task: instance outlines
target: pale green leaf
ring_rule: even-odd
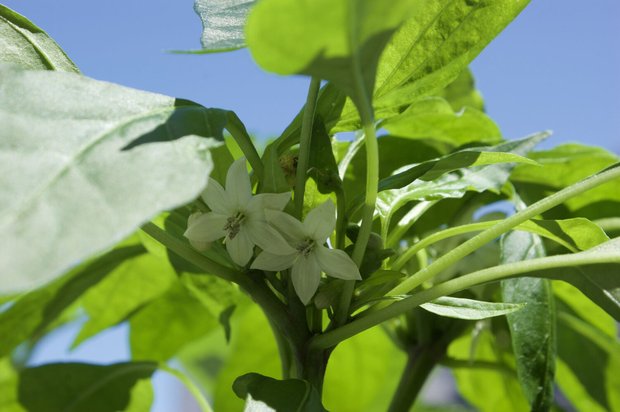
[[[461,72],[459,76],[451,83],[445,87],[439,95],[448,101],[452,107],[454,111],[458,112],[464,108],[469,107],[480,111],[484,111],[484,102],[481,94],[475,87],[475,81],[473,75],[468,68]]]
[[[81,260],[114,244],[161,211],[173,208],[193,200],[205,188],[208,174],[212,167],[208,150],[216,144],[215,140],[191,135],[220,137],[222,132],[221,111],[159,95],[133,90],[68,73],[20,70],[13,67],[0,67],[0,164],[0,174],[4,177],[0,194],[0,238],[6,258],[0,261],[0,291],[9,292],[38,286],[53,279]]]
[[[521,303],[507,303],[487,302],[469,299],[450,297],[442,297],[421,305],[420,306],[424,309],[437,315],[451,318],[471,320],[479,320],[509,314],[521,310],[526,305]]]
[[[529,406],[521,390],[519,383],[511,365],[514,361],[508,352],[499,349],[496,338],[486,329],[476,336],[464,336],[454,341],[448,349],[448,356],[470,363],[470,367],[457,368],[453,371],[459,393],[477,410],[482,412],[513,411],[517,412],[529,410]],[[476,361],[485,362],[498,365],[496,369],[476,368]]]
[[[6,63],[15,64],[28,69],[45,70],[53,70],[71,72],[80,72],[75,65],[55,42],[42,30],[23,16],[0,4],[0,63]]]
[[[26,410],[23,406],[19,404],[18,397],[18,374],[11,364],[11,360],[8,358],[0,358],[0,410],[7,412],[26,412]]]
[[[202,52],[208,53],[215,52],[234,50],[245,47],[245,41],[244,28],[248,12],[255,2],[254,0],[196,0],[194,3],[194,9],[201,19],[203,26],[201,41],[203,49]]]
[[[167,262],[151,254],[144,254],[121,265],[113,272],[107,276],[97,285],[86,292],[81,300],[82,305],[89,318],[75,339],[72,346],[75,347],[100,332],[123,321],[131,314],[143,305],[158,297],[164,293],[176,279],[176,274]]]
[[[199,299],[185,288],[181,283],[177,282],[162,296],[152,301],[130,318],[130,346],[133,359],[163,361],[172,357],[182,349],[187,344],[204,336],[213,329],[218,327],[218,321]]]

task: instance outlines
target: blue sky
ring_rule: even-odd
[[[299,77],[285,78],[264,73],[254,65],[247,51],[213,55],[182,55],[166,53],[168,49],[198,49],[202,23],[194,13],[191,0],[110,0],[103,2],[76,0],[33,1],[6,0],[2,3],[25,15],[49,33],[88,76],[142,89],[190,99],[210,107],[220,107],[236,111],[249,129],[262,138],[277,135],[303,104],[309,80]],[[517,138],[540,130],[551,129],[556,133],[547,146],[575,140],[620,152],[620,46],[620,3],[616,0],[596,0],[589,2],[573,0],[536,0],[471,64],[479,88],[485,96],[488,112],[497,122],[507,138]],[[36,362],[66,359],[106,362],[126,359],[125,330],[121,328],[91,341],[69,356],[64,350],[75,330],[54,336],[35,358]],[[157,411],[173,410],[174,393],[160,391],[164,388],[177,388],[169,379],[159,377],[157,381],[158,400]]]

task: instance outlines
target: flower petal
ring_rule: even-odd
[[[336,223],[335,206],[331,199],[328,199],[327,201],[310,211],[304,220],[303,225],[306,233],[319,243],[323,244],[333,231]]]
[[[320,267],[323,272],[332,277],[347,280],[361,280],[359,269],[348,255],[344,251],[337,249],[329,249],[321,245],[316,245],[313,251]]]
[[[286,192],[282,193],[265,193],[259,194],[254,197],[261,201],[263,209],[269,209],[276,210],[280,211],[284,209],[287,204],[291,199],[291,192]]]
[[[231,239],[226,239],[226,248],[230,256],[235,263],[240,266],[245,266],[248,262],[252,256],[254,251],[254,245],[247,235],[244,231],[239,231],[235,237]]]
[[[223,238],[226,234],[223,228],[226,225],[228,217],[219,213],[211,212],[192,218],[189,223],[188,227],[184,234],[185,237],[194,242],[211,242],[218,239]]]
[[[253,219],[247,219],[242,228],[247,234],[251,240],[262,249],[271,253],[279,255],[284,255],[291,254],[296,252],[282,236],[279,232],[267,223],[266,221]]]
[[[271,224],[283,234],[291,239],[298,240],[303,240],[308,236],[305,231],[302,223],[288,214],[283,212],[268,209],[264,211],[267,222]]]
[[[286,269],[293,265],[297,257],[297,253],[286,255],[275,255],[268,252],[262,251],[258,256],[253,262],[251,266],[252,269],[255,269],[271,271],[278,271]]]
[[[231,201],[233,208],[245,208],[252,197],[252,191],[250,179],[247,171],[245,158],[239,158],[230,167],[227,173],[226,182],[226,191]]]
[[[200,196],[203,200],[212,211],[220,214],[227,215],[232,214],[232,206],[230,203],[229,197],[223,187],[218,182],[209,177],[207,187]]]
[[[291,275],[295,291],[304,305],[308,304],[314,295],[320,283],[321,273],[319,265],[316,259],[312,254],[306,257],[300,256],[292,267]]]

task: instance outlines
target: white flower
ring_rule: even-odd
[[[216,181],[210,178],[207,187],[201,196],[211,211],[197,217],[193,216],[188,223],[188,227],[184,235],[189,239],[190,243],[198,245],[224,238],[226,248],[233,261],[240,266],[245,266],[252,257],[255,245],[276,255],[291,253],[293,249],[278,232],[266,222],[264,212],[271,209],[279,211],[285,207],[290,198],[290,193],[252,195],[251,183],[247,172],[245,157],[235,161],[230,167],[227,173],[225,189]]]
[[[328,201],[309,212],[303,223],[289,215],[280,211],[269,210],[265,212],[268,221],[278,229],[287,238],[294,249],[293,253],[283,254],[275,254],[270,251],[263,251],[252,263],[251,268],[263,270],[278,271],[292,267],[291,274],[292,280],[296,293],[305,305],[309,302],[318,288],[321,276],[321,271],[332,277],[348,280],[360,280],[361,276],[357,267],[351,259],[344,251],[337,249],[330,249],[324,246],[327,239],[333,231],[336,223],[335,214],[335,207],[332,201]]]

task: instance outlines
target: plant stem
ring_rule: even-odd
[[[366,152],[366,182],[365,201],[362,216],[362,221],[355,244],[352,256],[353,260],[358,267],[361,266],[368,241],[370,237],[372,226],[376,201],[378,192],[379,170],[379,155],[375,127],[373,122],[371,108],[365,111],[360,109],[360,115],[364,123],[363,128],[364,129]],[[349,315],[350,306],[355,286],[355,280],[344,282],[343,289],[335,318],[336,324],[341,324],[345,323]]]
[[[211,407],[198,387],[194,383],[190,378],[180,371],[173,368],[163,363],[158,365],[158,368],[172,375],[178,379],[186,388],[193,396],[196,401],[202,412],[213,412]]]
[[[331,331],[315,337],[310,342],[311,348],[326,348],[334,346],[340,342],[379,324],[409,311],[424,303],[431,301],[442,296],[448,296],[465,289],[486,283],[493,282],[531,272],[540,271],[534,275],[543,278],[552,278],[552,274],[545,270],[583,265],[605,264],[609,263],[620,264],[620,256],[616,253],[594,253],[582,252],[574,255],[560,255],[501,265],[485,269],[455,278],[437,285],[427,290],[420,291],[413,295],[376,311],[369,311],[362,313],[360,317],[350,323],[339,327]]]
[[[320,88],[321,80],[316,77],[312,77],[309,88],[303,115],[300,136],[299,154],[297,164],[295,187],[294,195],[295,211],[297,218],[301,219],[303,210],[305,188],[305,184],[307,177],[307,172],[309,164],[309,159],[313,125],[318,95]]]
[[[260,157],[251,139],[240,120],[231,111],[228,116],[232,117],[225,126],[226,129],[232,136],[250,164],[257,176],[261,179],[263,178],[264,170],[264,166]]]
[[[432,347],[425,346],[413,347],[408,351],[407,362],[396,391],[393,397],[388,410],[390,412],[408,412],[410,409],[427,379],[437,362],[437,360],[432,352]]]
[[[439,258],[429,265],[416,273],[391,290],[387,295],[398,295],[407,293],[476,250],[485,244],[522,223],[562,203],[568,199],[611,180],[620,177],[620,167],[616,166],[594,175],[561,190],[535,203],[480,233]]]
[[[238,283],[243,277],[242,273],[229,267],[224,266],[206,257],[189,246],[182,241],[174,237],[151,222],[148,222],[141,227],[143,231],[176,254],[209,274],[216,276],[231,282]]]

